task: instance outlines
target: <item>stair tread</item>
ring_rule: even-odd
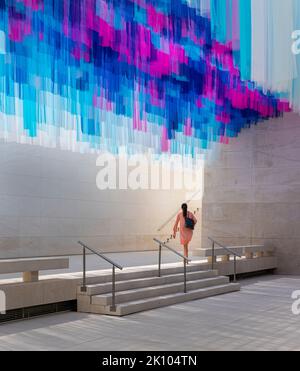
[[[213,291],[217,289],[227,288],[231,287],[233,290],[236,286],[236,290],[239,290],[240,286],[239,284],[233,283],[227,283],[229,284],[218,285],[210,287],[202,288],[188,291],[188,293],[177,293],[164,295],[155,297],[142,299],[133,301],[128,301],[128,302],[116,304],[117,307],[122,308],[120,307],[125,307],[135,305],[154,302],[160,300],[166,300],[170,298],[186,296],[192,295],[194,293],[206,292]]]
[[[124,268],[122,271],[116,271],[116,283],[124,280],[124,277],[126,277],[125,279],[135,279],[149,277],[147,278],[153,277],[157,274],[158,268],[157,266],[141,266],[137,267]],[[91,285],[96,284],[101,284],[108,283],[111,276],[111,271],[107,270],[100,275],[95,274],[95,275],[87,277],[87,283]],[[183,273],[183,264],[180,265],[176,264],[166,264],[161,266],[161,271],[163,275],[178,274]],[[198,263],[192,263],[187,266],[187,273],[210,271],[206,268],[204,271],[202,265]]]
[[[123,283],[129,283],[136,282],[149,281],[155,279],[159,280],[159,279],[175,277],[181,276],[183,275],[182,271],[181,273],[171,274],[167,274],[160,277],[156,276],[147,277],[141,278],[135,278],[122,280],[116,281],[116,284]],[[195,275],[203,274],[203,275],[207,274],[211,274],[214,275],[216,271],[212,271],[199,271],[187,272],[187,277],[189,277]],[[87,284],[86,287],[88,288],[105,287],[103,286],[111,285],[111,280],[110,282],[91,284]],[[214,276],[210,278],[215,278],[219,276]]]
[[[132,293],[136,293],[145,291],[160,290],[160,289],[169,287],[170,288],[175,287],[179,287],[183,285],[183,282],[179,282],[177,283],[167,283],[160,285],[153,286],[140,288],[135,288],[116,292],[116,297],[119,295],[123,295]],[[214,281],[218,281],[224,279],[224,280],[229,278],[228,277],[222,276],[215,276],[217,277],[212,277],[199,279],[195,280],[189,280],[186,284],[190,285],[194,284],[198,282],[209,283]],[[98,297],[101,298],[111,297],[111,293],[112,292],[108,293],[92,295],[92,298]]]

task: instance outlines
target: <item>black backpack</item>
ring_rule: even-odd
[[[185,219],[185,228],[192,230],[194,230],[195,226],[195,224],[194,220],[187,215],[187,217]]]

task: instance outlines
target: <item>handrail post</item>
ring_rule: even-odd
[[[158,277],[161,277],[161,260],[162,250],[162,246],[160,243],[159,248],[159,258],[158,273]]]
[[[212,243],[212,269],[214,268],[215,258],[215,244],[221,247],[230,253],[230,257],[232,254],[234,257],[234,267],[233,278],[234,282],[237,282],[237,257],[242,258],[242,257],[231,249],[219,243],[210,237],[209,238],[209,239]],[[216,261],[217,263],[217,260]]]
[[[115,269],[115,267],[113,264],[112,269],[112,304],[110,308],[111,311],[115,312],[116,310],[116,302],[115,298],[116,288]]]
[[[212,245],[212,260],[211,269],[214,270],[215,253],[215,243],[213,240]]]
[[[187,283],[186,268],[187,262],[185,258],[184,261],[184,293],[187,293]]]
[[[236,255],[234,255],[234,282],[237,282],[237,266]]]
[[[85,292],[87,291],[86,282],[86,250],[84,246],[83,249],[83,280],[81,290],[81,292]]]

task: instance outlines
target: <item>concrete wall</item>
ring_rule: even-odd
[[[82,252],[78,248],[76,242],[80,239],[101,251],[138,251],[157,248],[151,239],[161,234],[156,231],[177,209],[185,197],[186,191],[107,191],[100,191],[96,185],[96,177],[99,170],[96,165],[96,155],[80,154],[35,146],[2,143],[0,145],[0,258],[59,255]],[[170,234],[172,226],[168,224],[163,232]]]
[[[172,228],[173,219],[158,233],[158,229],[177,209],[186,196],[186,191],[100,191],[96,186],[96,177],[99,170],[96,165],[96,155],[81,154],[27,145],[0,143],[0,258],[31,256],[62,255],[77,252],[76,240],[81,239],[102,251],[137,251],[154,249],[152,238],[158,235],[167,236]],[[239,138],[232,140],[229,146],[217,146],[210,152],[205,169],[205,191],[203,201],[193,202],[191,209],[202,208],[202,217],[198,214],[199,222],[191,248],[209,247],[207,236],[212,236],[227,244],[246,244],[267,243],[276,246],[279,259],[280,272],[300,274],[300,116],[288,113],[284,118],[265,122],[242,132]]]
[[[293,114],[288,114],[284,118],[261,123],[256,126],[242,132],[239,138],[232,140],[230,146],[218,146],[211,152],[206,166],[204,178],[205,179],[203,205],[203,212],[202,247],[210,246],[206,236],[211,236],[226,244],[255,244],[265,243],[274,245],[277,249],[277,254],[279,258],[279,273],[300,274],[300,116]]]

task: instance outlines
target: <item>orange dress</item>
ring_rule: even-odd
[[[175,235],[176,235],[178,228],[179,223],[180,225],[180,243],[183,245],[185,245],[191,242],[193,235],[193,230],[186,228],[185,227],[185,219],[183,215],[183,212],[182,212],[178,214],[177,217],[173,230]],[[188,213],[188,217],[194,220],[195,226],[197,222],[197,220],[193,213],[189,212]]]

